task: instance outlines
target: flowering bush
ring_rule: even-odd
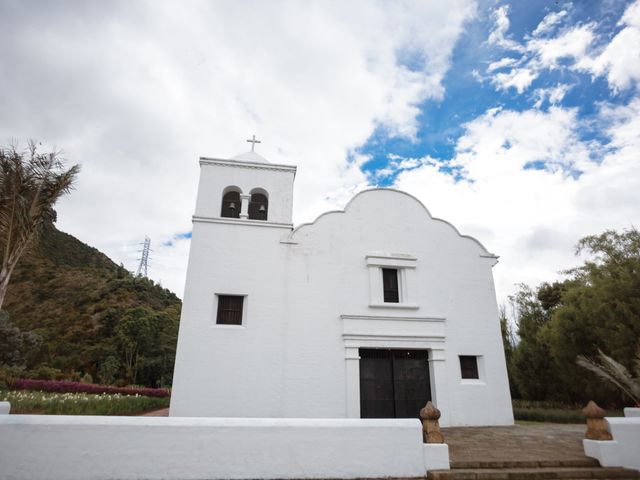
[[[75,393],[108,394],[137,395],[151,397],[170,397],[170,392],[166,389],[140,387],[117,387],[83,383],[70,381],[52,380],[22,379],[19,379],[7,382],[9,390],[23,390],[47,392],[60,393]]]
[[[152,398],[147,396],[114,394],[58,393],[54,393],[30,391],[0,391],[0,401],[7,401],[11,403],[11,414],[48,414],[71,415],[134,415],[149,411],[169,407],[169,398]]]

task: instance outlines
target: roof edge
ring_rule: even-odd
[[[345,214],[354,200],[364,194],[376,191],[389,191],[402,194],[416,201],[425,211],[430,218],[435,221],[444,223],[454,230],[454,231],[459,237],[473,241],[484,251],[481,256],[496,259],[500,257],[490,252],[479,240],[472,236],[461,234],[460,232],[453,224],[446,220],[439,218],[433,216],[425,205],[417,197],[399,189],[389,188],[380,188],[376,187],[363,190],[357,193],[350,199],[342,210],[331,210],[318,215],[313,221],[304,223],[294,228],[288,236],[288,240],[293,240],[293,238],[300,229],[314,225],[323,217],[333,214]]]

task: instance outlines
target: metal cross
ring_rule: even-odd
[[[252,139],[245,140],[248,141],[246,142],[252,143],[252,153],[254,150],[255,144],[257,143],[261,143],[261,141],[257,140],[255,135],[253,135]]]

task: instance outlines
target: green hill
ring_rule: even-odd
[[[4,306],[9,315],[9,321],[23,332],[33,332],[40,337],[37,345],[26,348],[20,361],[13,359],[13,364],[20,363],[27,369],[23,375],[75,379],[89,374],[94,381],[119,384],[132,383],[150,386],[166,386],[171,382],[181,302],[173,293],[148,279],[135,277],[123,267],[115,264],[106,255],[50,225],[45,231],[39,242],[21,259],[12,276]],[[0,343],[4,341],[6,350],[7,339],[0,337]]]

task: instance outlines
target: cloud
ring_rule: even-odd
[[[594,24],[590,24],[572,28],[560,35],[554,38],[534,38],[528,41],[526,47],[527,51],[532,52],[539,63],[539,68],[553,69],[558,67],[558,61],[562,59],[570,59],[579,60],[584,57],[588,48],[594,40]]]
[[[538,76],[534,70],[526,68],[515,68],[507,72],[501,72],[497,73],[491,78],[491,82],[495,85],[498,90],[507,90],[514,87],[519,94],[524,92]]]
[[[640,0],[636,1],[628,6],[618,23],[621,30],[610,39],[597,34],[598,23],[592,21],[586,24],[562,28],[562,22],[567,19],[569,13],[565,10],[550,13],[539,23],[530,36],[525,35],[523,42],[519,43],[505,36],[509,28],[508,7],[503,5],[494,11],[495,25],[488,38],[488,43],[512,53],[520,53],[520,58],[507,57],[491,63],[485,72],[492,75],[491,82],[499,91],[514,88],[519,93],[523,93],[543,71],[564,68],[572,71],[589,73],[594,77],[605,76],[612,91],[617,92],[636,86],[640,81]],[[504,67],[511,67],[511,71],[494,73]]]
[[[439,163],[437,160],[429,156],[421,158],[414,158],[412,157],[406,158],[396,154],[388,154],[387,157],[389,161],[385,167],[375,170],[370,174],[370,178],[374,184],[381,180],[396,176],[399,172],[411,170],[423,165],[428,164],[435,165]]]
[[[517,60],[513,58],[509,57],[506,57],[494,62],[493,62],[488,66],[486,72],[490,73],[496,70],[511,66],[517,63]]]
[[[567,10],[562,10],[558,12],[552,12],[545,16],[535,29],[531,36],[538,37],[548,33],[552,31],[555,26],[567,15]]]
[[[510,22],[508,17],[509,9],[509,5],[502,5],[493,11],[494,23],[494,27],[489,36],[487,41],[489,44],[496,45],[506,50],[511,50],[519,52],[523,52],[523,46],[507,37],[507,33],[510,26]]]
[[[0,54],[4,62],[0,79],[0,140],[36,138],[47,146],[61,146],[69,162],[83,164],[76,191],[59,204],[59,227],[106,252],[115,260],[135,270],[138,244],[148,234],[156,247],[149,274],[181,295],[189,239],[174,239],[175,233],[191,231],[190,217],[194,209],[199,155],[227,158],[247,150],[245,139],[255,133],[262,141],[258,153],[276,163],[296,163],[295,220],[306,219],[337,204],[368,183],[361,168],[365,159],[353,153],[379,128],[396,137],[415,138],[422,101],[443,99],[443,80],[450,66],[453,48],[476,9],[475,2],[468,0],[449,2],[326,2],[194,1],[184,5],[168,1],[116,2],[60,2],[36,6],[20,2],[0,3]]]
[[[546,100],[551,105],[557,105],[561,103],[564,98],[566,94],[572,87],[572,85],[562,84],[558,84],[554,87],[546,88],[540,88],[535,90],[533,94],[536,99],[534,106],[536,108],[541,108]]]
[[[638,0],[627,8],[618,25],[623,27],[597,56],[581,58],[576,67],[597,76],[606,76],[609,86],[615,91],[625,90],[637,85],[640,80],[640,0]]]
[[[572,254],[574,245],[580,237],[610,228],[627,228],[638,222],[637,193],[640,188],[640,164],[637,160],[637,153],[640,148],[640,98],[625,106],[601,105],[598,117],[607,142],[606,148],[600,150],[589,140],[582,139],[580,133],[585,127],[576,110],[553,106],[546,111],[534,110],[516,111],[508,109],[493,109],[466,124],[464,133],[458,140],[454,154],[446,163],[461,167],[462,176],[457,180],[436,165],[425,163],[418,168],[400,173],[396,180],[396,186],[419,197],[435,216],[449,220],[464,233],[477,236],[489,249],[501,256],[501,261],[494,269],[499,299],[515,291],[515,284],[522,282],[533,284],[559,277],[559,271],[578,264]],[[592,158],[594,150],[604,152],[597,158]],[[540,168],[527,168],[533,162]],[[580,176],[571,173],[580,170]]]

